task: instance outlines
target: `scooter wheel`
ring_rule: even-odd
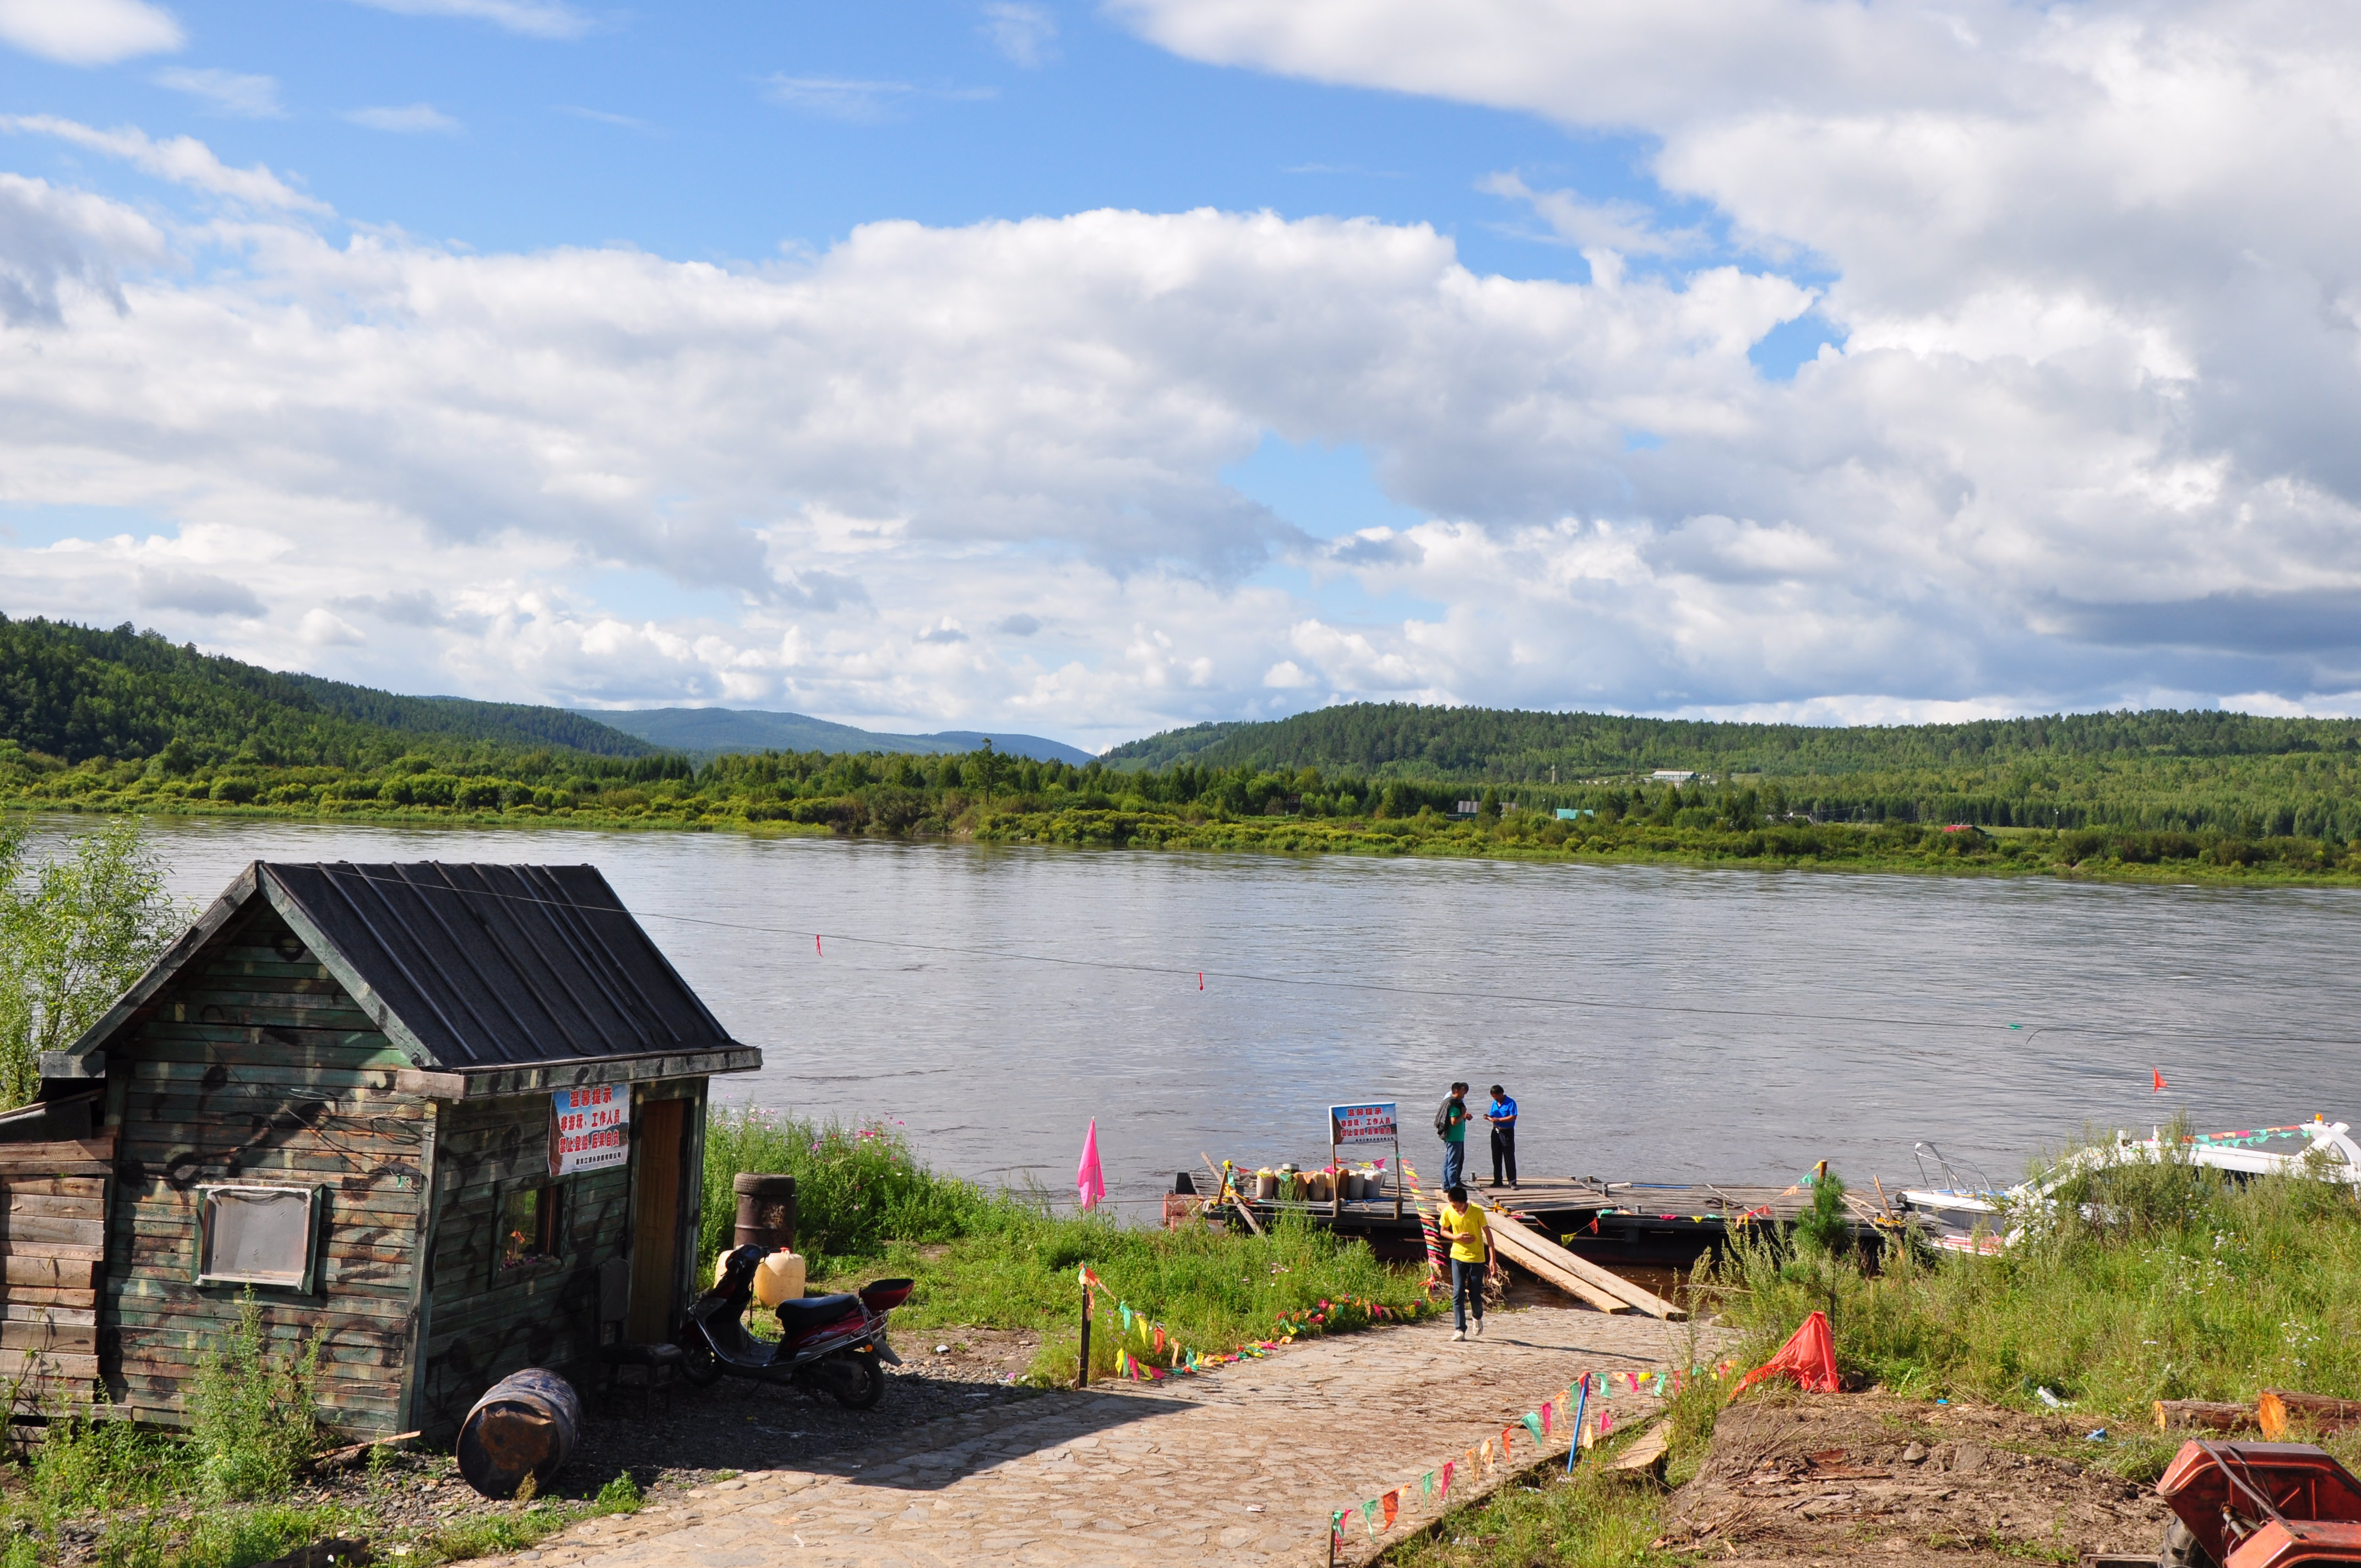
[[[884,1391],[885,1376],[881,1360],[873,1350],[847,1351],[829,1359],[835,1364],[828,1368],[827,1384],[831,1394],[843,1408],[858,1410],[871,1409],[879,1403]]]
[[[723,1375],[723,1368],[714,1349],[699,1337],[688,1336],[678,1342],[684,1356],[681,1365],[682,1374],[691,1385],[699,1387],[708,1387],[719,1382]]]

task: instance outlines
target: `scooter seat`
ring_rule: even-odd
[[[776,1309],[779,1321],[790,1339],[799,1338],[829,1326],[843,1318],[860,1313],[861,1304],[858,1297],[851,1294],[835,1294],[785,1300]]]

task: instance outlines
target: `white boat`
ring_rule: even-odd
[[[2119,1131],[2113,1145],[2081,1149],[2033,1179],[2003,1190],[1969,1164],[1964,1174],[1931,1144],[1914,1145],[1923,1185],[1900,1192],[1897,1205],[1931,1244],[1948,1250],[1990,1254],[2015,1238],[2009,1212],[2043,1201],[2069,1179],[2114,1164],[2157,1161],[2167,1146],[2159,1128],[2144,1141]],[[2178,1145],[2177,1158],[2241,1177],[2272,1174],[2297,1175],[2361,1187],[2361,1143],[2355,1142],[2348,1124],[2317,1118],[2304,1124],[2186,1135]]]

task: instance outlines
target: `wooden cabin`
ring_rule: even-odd
[[[488,1386],[526,1365],[586,1370],[601,1341],[601,1268],[628,1260],[628,1310],[607,1337],[663,1341],[693,1288],[708,1079],[761,1064],[710,1014],[593,866],[253,862],[104,1018],[67,1051],[45,1054],[37,1142],[0,1143],[0,1186],[8,1195],[0,1343],[63,1405],[94,1398],[139,1420],[179,1425],[201,1353],[232,1327],[251,1288],[274,1344],[292,1349],[317,1336],[325,1421],[356,1438],[408,1431],[447,1436]]]

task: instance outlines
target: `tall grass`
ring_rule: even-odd
[[[216,1499],[255,1499],[282,1495],[318,1444],[318,1341],[315,1337],[300,1354],[270,1355],[262,1330],[260,1309],[250,1287],[240,1298],[238,1323],[221,1342],[203,1351],[190,1389],[190,1447],[203,1490]]]
[[[1091,1356],[1094,1376],[1114,1369],[1117,1301],[1148,1314],[1192,1350],[1215,1354],[1289,1331],[1280,1315],[1319,1313],[1322,1322],[1294,1324],[1296,1333],[1357,1325],[1367,1318],[1323,1307],[1357,1299],[1380,1303],[1393,1315],[1413,1316],[1426,1300],[1422,1272],[1389,1269],[1361,1243],[1342,1240],[1297,1213],[1284,1217],[1266,1238],[1196,1226],[1177,1233],[1127,1228],[1099,1215],[1056,1214],[1040,1196],[986,1191],[975,1184],[932,1172],[917,1160],[898,1130],[883,1124],[816,1124],[752,1108],[715,1114],[708,1130],[703,1254],[708,1260],[729,1246],[734,1213],[731,1177],[747,1169],[797,1178],[798,1247],[813,1259],[813,1276],[839,1287],[885,1275],[910,1275],[918,1286],[894,1321],[914,1330],[970,1326],[1033,1331],[1043,1337],[1030,1374],[1038,1382],[1070,1381],[1079,1369],[1080,1266],[1089,1264],[1106,1287]]]
[[[1996,1255],[1931,1255],[1893,1245],[1875,1274],[1855,1261],[1755,1243],[1736,1247],[1715,1279],[1728,1314],[1767,1344],[1786,1334],[1812,1307],[1829,1308],[1840,1362],[1905,1395],[1960,1394],[2034,1409],[2043,1388],[2103,1424],[2147,1424],[2152,1400],[2183,1398],[2251,1401],[2267,1386],[2361,1397],[2361,1208],[2349,1188],[2293,1175],[2237,1181],[2179,1157],[2103,1165],[2060,1188],[2054,1204],[2013,1214],[2021,1234]]]
[[[709,1259],[729,1249],[734,1227],[736,1202],[730,1181],[741,1171],[789,1175],[797,1180],[798,1249],[813,1261],[814,1270],[876,1255],[889,1240],[940,1243],[982,1227],[1005,1202],[972,1183],[931,1172],[917,1161],[897,1128],[879,1121],[848,1127],[833,1120],[818,1124],[751,1106],[719,1110],[710,1117],[707,1133],[700,1255]]]

